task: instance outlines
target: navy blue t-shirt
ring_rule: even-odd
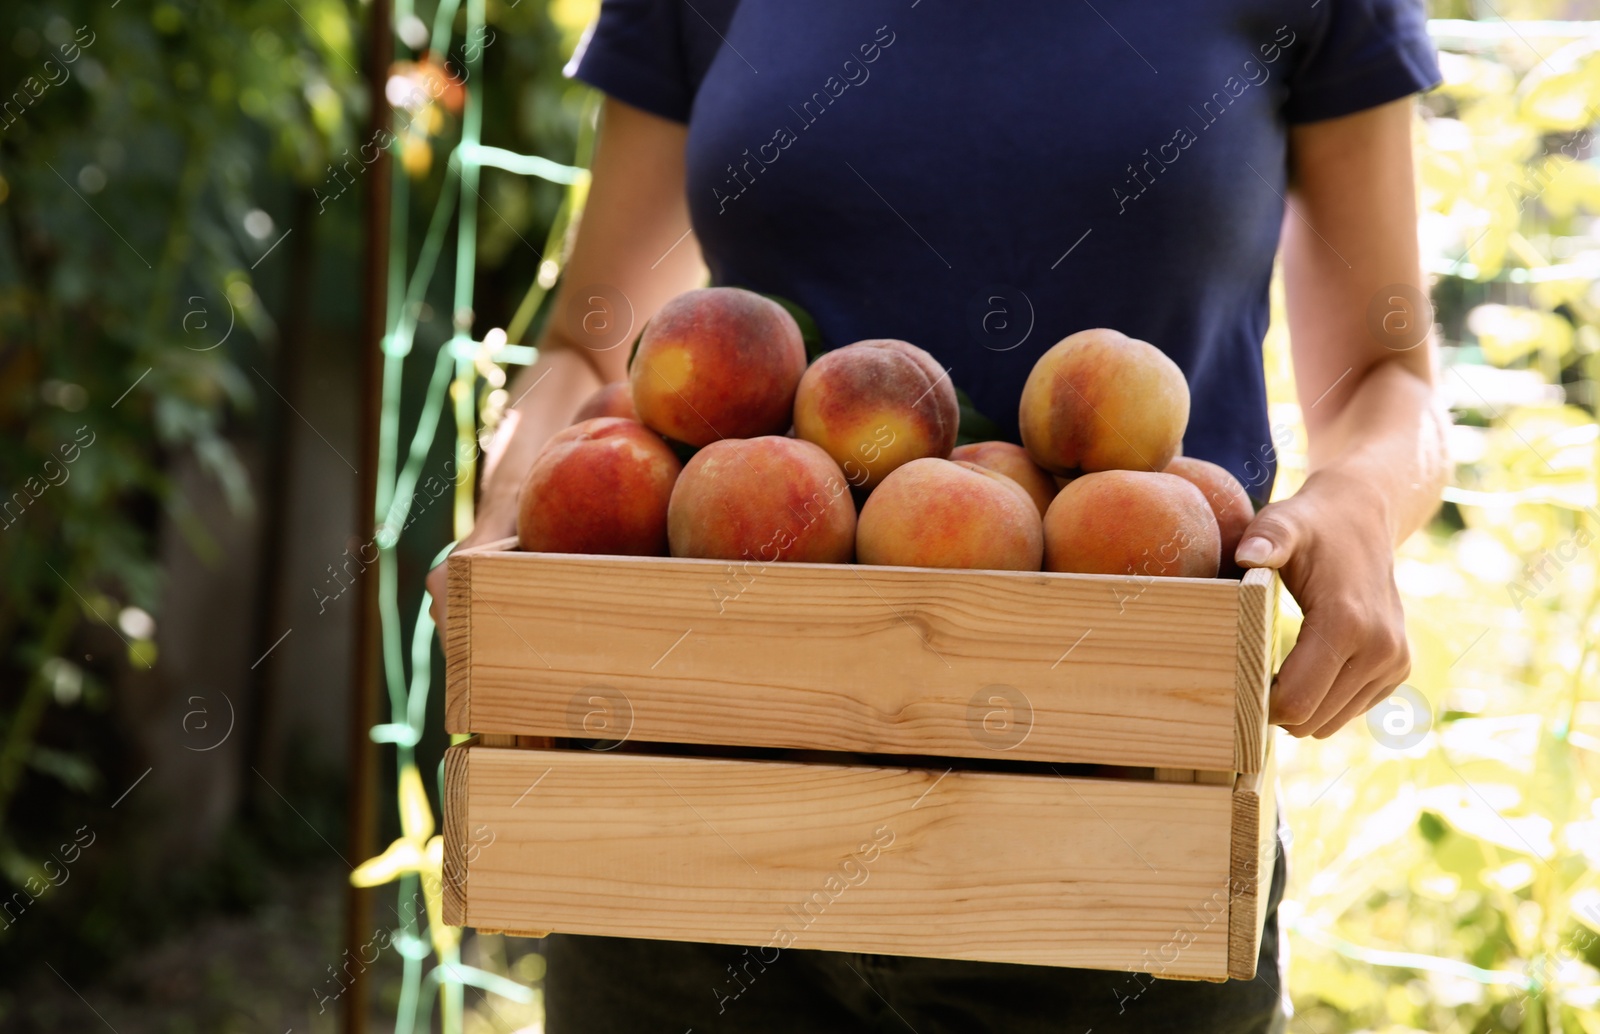
[[[999,5],[909,0],[816,4],[779,0],[607,0],[575,65],[575,76],[625,103],[688,125],[687,184],[693,225],[715,282],[785,296],[811,312],[830,348],[873,336],[905,339],[932,352],[979,409],[1017,441],[1017,406],[1024,381],[1040,353],[1071,332],[1103,325],[1149,341],[1173,358],[1188,377],[1193,403],[1183,451],[1227,466],[1259,500],[1269,493],[1275,454],[1267,417],[1261,344],[1269,319],[1268,286],[1285,206],[1288,125],[1348,115],[1433,86],[1440,78],[1419,0],[1201,0],[1098,5],[1022,0]]]

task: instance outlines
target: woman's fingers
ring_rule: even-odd
[[[1345,708],[1310,733],[1315,738],[1324,739],[1367,712],[1390,695],[1403,679],[1394,677],[1394,673],[1390,672],[1373,680],[1351,699]]]
[[[1308,614],[1297,642],[1280,668],[1270,697],[1269,721],[1294,731],[1312,720],[1330,691],[1347,670],[1348,656],[1337,649],[1316,631],[1312,615]]]
[[[1291,499],[1264,507],[1247,527],[1236,550],[1234,560],[1241,567],[1281,568],[1294,556],[1300,544],[1301,536],[1292,496]]]
[[[1409,674],[1409,655],[1400,619],[1381,606],[1362,611],[1354,607],[1327,604],[1309,608],[1297,643],[1281,669],[1271,711],[1273,722],[1284,725],[1292,735],[1326,737],[1385,698]]]
[[[1313,736],[1333,718],[1348,709],[1350,705],[1364,694],[1373,681],[1373,673],[1369,662],[1359,654],[1346,660],[1342,669],[1309,717],[1301,723],[1285,726],[1288,732],[1298,737]]]

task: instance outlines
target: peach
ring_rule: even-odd
[[[600,417],[620,417],[638,421],[638,416],[633,405],[631,387],[627,381],[607,383],[587,398],[575,413],[573,420],[574,424],[584,420]]]
[[[952,461],[966,461],[1007,476],[1024,489],[1042,516],[1058,490],[1056,482],[1052,476],[1034,463],[1025,449],[1012,443],[1000,441],[984,441],[956,447],[949,456]]]
[[[789,425],[796,387],[807,363],[800,330],[793,317],[778,304],[755,293],[735,288],[709,288],[689,291],[668,301],[644,329],[629,371],[633,402],[642,423],[668,437],[699,447],[724,438],[746,438],[783,433]]]
[[[529,551],[660,556],[667,552],[667,505],[682,466],[663,438],[633,420],[605,416],[578,423],[551,436],[532,464],[519,499],[517,531],[520,548]]]
[[[860,514],[857,538],[857,557],[862,564],[975,569],[1039,571],[1043,552],[1043,534],[1039,515],[1029,492],[1005,475],[972,463],[922,457],[908,462],[890,473],[867,499]]]
[[[1237,569],[1233,559],[1245,529],[1255,517],[1254,506],[1243,487],[1228,470],[1216,464],[1200,459],[1180,456],[1167,465],[1166,472],[1183,478],[1198,487],[1212,508],[1219,527],[1222,568],[1231,572]]]
[[[925,351],[901,340],[883,339],[857,342],[821,355],[805,372],[796,391],[793,422],[798,436],[821,446],[843,469],[852,486],[870,489],[900,465],[924,457],[947,458],[956,442],[959,409],[953,384],[934,358]]]
[[[1220,537],[1217,522],[1202,492],[1191,483],[1175,474],[1119,470],[1084,474],[1062,488],[1044,517],[1045,569],[1056,572],[1148,576],[1214,577],[1219,571]]]
[[[705,446],[690,459],[672,492],[666,516],[672,556],[730,560],[846,563],[852,559],[856,527],[855,507],[842,472],[825,451],[810,442],[778,436],[766,436],[750,439],[727,439]]]
[[[1188,387],[1180,367],[1154,346],[1109,329],[1092,329],[1070,335],[1043,353],[1025,382],[1018,409],[1022,441],[1038,465],[1056,474],[1112,470],[1161,471],[1178,452],[1189,415]]]

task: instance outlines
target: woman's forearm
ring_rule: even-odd
[[[1381,506],[1395,546],[1424,525],[1436,511],[1442,487],[1447,480],[1446,419],[1436,403],[1432,386],[1399,361],[1382,361],[1367,370],[1336,416],[1314,430],[1309,445],[1309,470],[1323,479],[1336,478],[1356,492],[1370,492],[1376,504]]]

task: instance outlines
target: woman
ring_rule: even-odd
[[[473,544],[513,534],[516,494],[534,453],[596,387],[623,378],[628,340],[661,303],[702,279],[783,295],[809,310],[830,346],[871,337],[902,337],[930,351],[981,410],[1016,440],[1019,390],[1038,355],[1063,335],[1109,326],[1162,347],[1185,371],[1194,398],[1183,452],[1225,465],[1261,501],[1270,493],[1277,437],[1268,425],[1261,354],[1272,266],[1281,246],[1297,385],[1309,434],[1310,477],[1293,497],[1261,509],[1235,554],[1240,565],[1277,568],[1306,615],[1304,635],[1283,664],[1271,698],[1271,719],[1296,735],[1328,736],[1384,698],[1409,672],[1403,618],[1392,574],[1392,548],[1432,514],[1443,476],[1442,423],[1433,408],[1430,321],[1418,257],[1411,149],[1412,95],[1439,79],[1419,5],[1405,0],[1215,0],[1194,4],[1095,5],[1022,0],[994,9],[942,0],[803,5],[758,0],[607,0],[575,73],[607,94],[586,213],[536,363],[511,390],[516,402],[489,460]],[[549,941],[548,1024],[550,1031],[1010,1031],[1272,1031],[1284,1024],[1275,915],[1267,923],[1257,979],[1217,985],[1060,969],[792,950],[747,985],[727,982],[736,948],[558,936]],[[442,608],[442,567],[429,578]],[[1271,902],[1283,893],[1280,857]]]

